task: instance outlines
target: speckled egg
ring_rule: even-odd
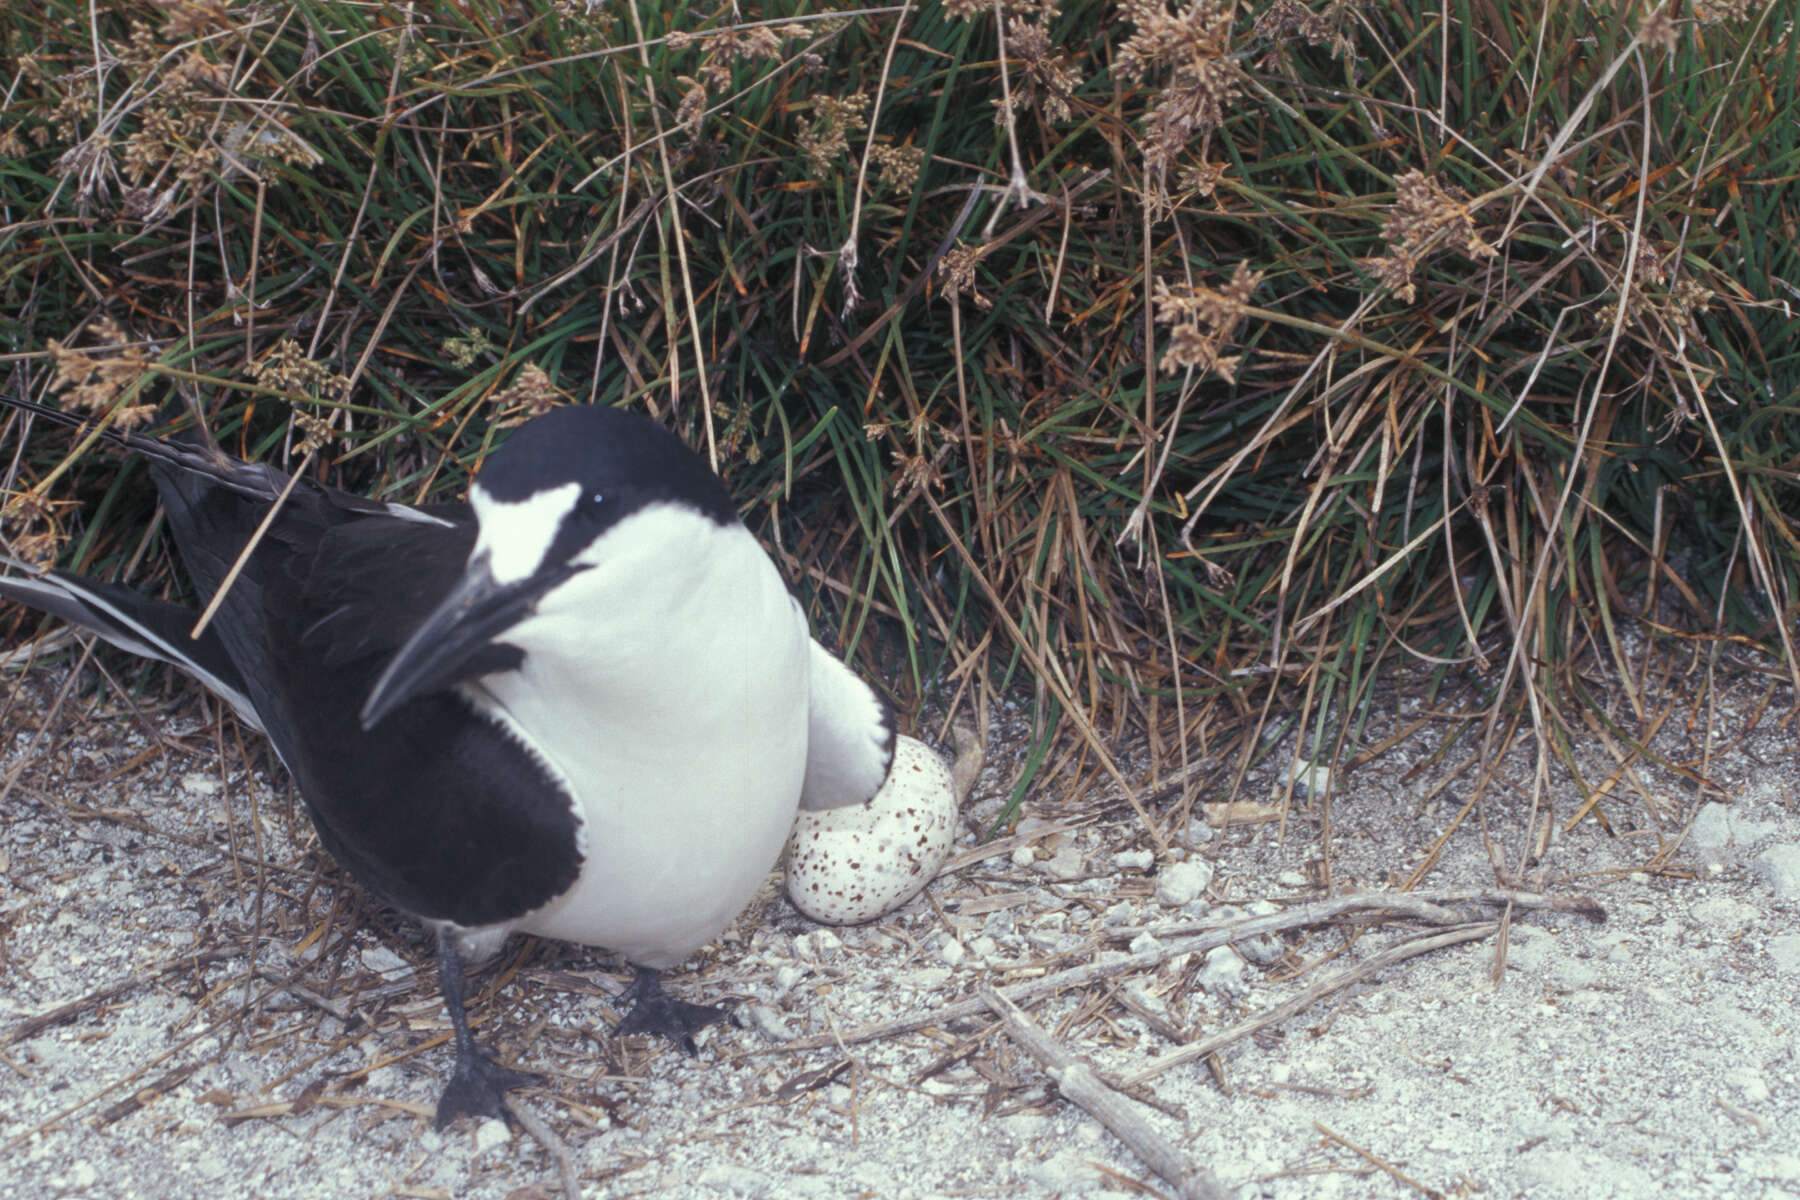
[[[916,739],[899,736],[888,778],[875,796],[865,804],[799,814],[788,851],[786,885],[789,898],[802,913],[823,924],[855,925],[887,915],[917,895],[936,875],[949,854],[956,830],[957,802],[950,771],[932,750]]]

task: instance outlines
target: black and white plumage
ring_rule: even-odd
[[[661,1032],[692,1048],[691,1032],[718,1011],[670,1000],[655,978],[723,930],[753,897],[788,836],[797,809],[865,802],[883,784],[893,750],[893,724],[876,694],[810,637],[800,608],[707,465],[658,424],[614,408],[562,408],[525,424],[488,458],[465,504],[416,507],[373,501],[226,456],[208,443],[113,435],[147,458],[185,568],[202,603],[211,598],[283,489],[291,489],[201,638],[190,638],[197,611],[63,572],[31,573],[11,562],[0,595],[54,614],[131,651],[187,669],[266,735],[294,778],[325,846],[371,892],[421,919],[438,934],[440,979],[457,1037],[457,1063],[437,1116],[500,1115],[504,1092],[524,1078],[494,1065],[470,1038],[461,1002],[463,955],[484,956],[515,930],[601,946],[639,966],[624,1029]],[[8,400],[70,424],[67,415]]]

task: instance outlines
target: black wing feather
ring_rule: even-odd
[[[578,821],[564,786],[538,759],[454,690],[419,697],[398,709],[373,732],[363,732],[357,713],[388,659],[461,574],[475,536],[466,506],[402,510],[303,479],[227,456],[202,436],[171,440],[108,432],[105,439],[147,457],[184,565],[203,601],[216,594],[277,497],[286,496],[198,643],[186,638],[197,611],[77,576],[23,577],[0,593],[68,619],[128,648],[194,668],[241,692],[293,775],[326,848],[371,891],[417,916],[475,927],[512,920],[551,901],[575,882],[580,866]],[[487,671],[518,665],[519,651],[499,646],[478,666]],[[82,419],[29,402],[0,399],[64,424],[83,425]],[[177,654],[160,653],[155,639],[178,636]],[[129,614],[123,624],[106,613],[109,606]]]
[[[388,515],[387,509],[303,479],[294,486],[224,600],[214,624],[291,772],[328,850],[366,886],[396,906],[427,918],[476,927],[512,919],[541,906],[571,886],[579,871],[576,818],[567,792],[536,758],[456,692],[439,692],[408,703],[371,732],[361,729],[358,710],[388,660],[460,576],[475,538],[472,520],[445,525]],[[266,504],[162,462],[153,469],[185,564],[203,593],[215,588],[267,511]]]

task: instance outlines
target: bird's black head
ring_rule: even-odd
[[[488,500],[512,505],[572,483],[578,486],[576,509],[608,526],[653,502],[686,504],[723,525],[738,519],[724,485],[703,459],[665,428],[649,418],[617,408],[574,406],[556,409],[521,426],[489,457],[472,488]]]
[[[490,455],[468,495],[478,526],[477,542],[462,581],[425,619],[378,680],[362,713],[365,729],[410,697],[451,685],[488,660],[497,638],[535,612],[546,595],[597,565],[595,549],[608,532],[638,513],[655,518],[649,526],[633,523],[638,536],[655,536],[656,514],[675,509],[693,513],[719,526],[736,525],[738,515],[722,482],[699,456],[655,421],[615,408],[568,406],[528,421]]]

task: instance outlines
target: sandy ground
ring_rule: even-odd
[[[1615,747],[1600,721],[1575,757],[1600,806],[1565,831],[1585,794],[1560,766],[1548,774],[1550,822],[1531,823],[1532,757],[1519,748],[1499,762],[1486,805],[1466,813],[1477,740],[1434,721],[1337,780],[1328,805],[1299,796],[1283,824],[1255,819],[1284,772],[1285,745],[1246,784],[1247,806],[1196,823],[1160,861],[1136,820],[1092,781],[1049,780],[1032,794],[1018,839],[940,879],[927,896],[874,926],[826,931],[777,899],[668,982],[687,999],[734,1002],[739,1022],[704,1035],[699,1058],[611,1033],[622,970],[578,947],[516,943],[475,983],[481,1037],[546,1083],[522,1097],[559,1134],[588,1197],[1127,1197],[1177,1194],[1096,1120],[1067,1101],[991,1014],[936,1018],[951,1002],[1077,968],[1090,978],[1022,1005],[1054,1041],[1118,1084],[1150,1069],[1126,1106],[1240,1197],[1534,1196],[1800,1196],[1800,771],[1780,689],[1746,673],[1703,705],[1666,683],[1655,760]],[[0,1197],[554,1197],[558,1174],[540,1143],[497,1122],[433,1133],[428,1115],[449,1056],[425,941],[406,921],[371,906],[318,854],[286,791],[182,690],[128,709],[110,689],[78,691],[37,736],[61,679],[43,670],[15,686],[0,727],[0,1081]],[[1318,985],[1423,931],[1413,924],[1313,925],[1199,954],[1172,951],[1201,929],[1312,904],[1331,893],[1397,889],[1454,825],[1419,890],[1523,887],[1598,900],[1607,919],[1515,907],[1502,944],[1494,935],[1392,965],[1202,1059],[1169,1066],[1166,1055]],[[997,748],[967,810],[971,830],[993,817],[1018,762]],[[1417,700],[1393,697],[1361,737],[1371,747],[1423,715]],[[924,1027],[859,1041],[864,1026],[912,1015]]]

